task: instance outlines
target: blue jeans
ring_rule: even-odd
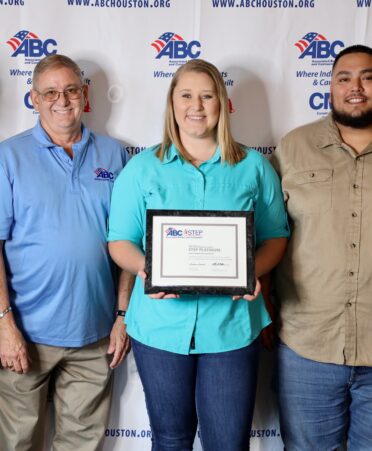
[[[274,385],[278,395],[281,435],[287,451],[333,451],[339,448],[347,439],[347,450],[352,451],[372,451],[372,367],[352,366],[321,363],[301,357],[284,344],[280,342],[277,349],[277,362],[274,379]]]
[[[233,351],[208,354],[183,355],[152,348],[132,339],[132,347],[139,374],[143,385],[152,433],[152,451],[188,451],[192,449],[197,427],[199,421],[201,443],[204,451],[248,451],[249,441],[255,398],[258,361],[258,340],[247,347]]]

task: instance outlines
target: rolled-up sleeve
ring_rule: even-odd
[[[114,184],[112,195],[109,219],[109,224],[108,241],[129,240],[141,247],[144,235],[144,224],[146,211],[144,198],[140,184],[138,167],[134,158],[126,166],[119,175]]]
[[[290,237],[289,229],[282,191],[279,179],[275,171],[269,162],[264,157],[262,160],[259,195],[256,204],[255,211],[256,235],[257,247],[264,241],[268,239],[284,237]]]

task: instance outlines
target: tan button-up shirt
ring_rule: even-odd
[[[276,273],[276,285],[280,306],[280,337],[292,349],[304,357],[318,361],[341,364],[372,366],[372,142],[361,154],[357,154],[342,141],[338,129],[329,115],[324,119],[296,129],[287,135],[281,142],[271,160],[281,176],[284,195],[287,205],[292,234],[286,254]]]

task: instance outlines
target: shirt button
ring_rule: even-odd
[[[349,274],[350,277],[354,276],[354,272],[352,271],[350,271]]]
[[[357,213],[355,212],[353,212],[352,214],[352,218],[353,216],[354,218],[357,217]]]
[[[354,184],[353,187],[355,189],[359,188],[359,185],[358,184]]]
[[[347,302],[347,307],[349,307],[349,309],[352,305],[352,303],[351,302]]]
[[[351,243],[351,248],[356,248],[357,244],[356,246],[356,243]]]
[[[314,174],[313,172],[309,174],[310,178],[314,178],[315,176],[315,172]]]

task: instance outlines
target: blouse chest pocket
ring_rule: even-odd
[[[310,169],[308,170],[295,173],[283,178],[283,190],[286,194],[288,211],[290,215],[298,213],[304,215],[325,213],[331,209],[332,205],[333,169]]]
[[[175,209],[179,208],[179,190],[177,186],[168,186],[164,187],[157,185],[152,185],[151,188],[146,189],[144,194],[146,209]]]

